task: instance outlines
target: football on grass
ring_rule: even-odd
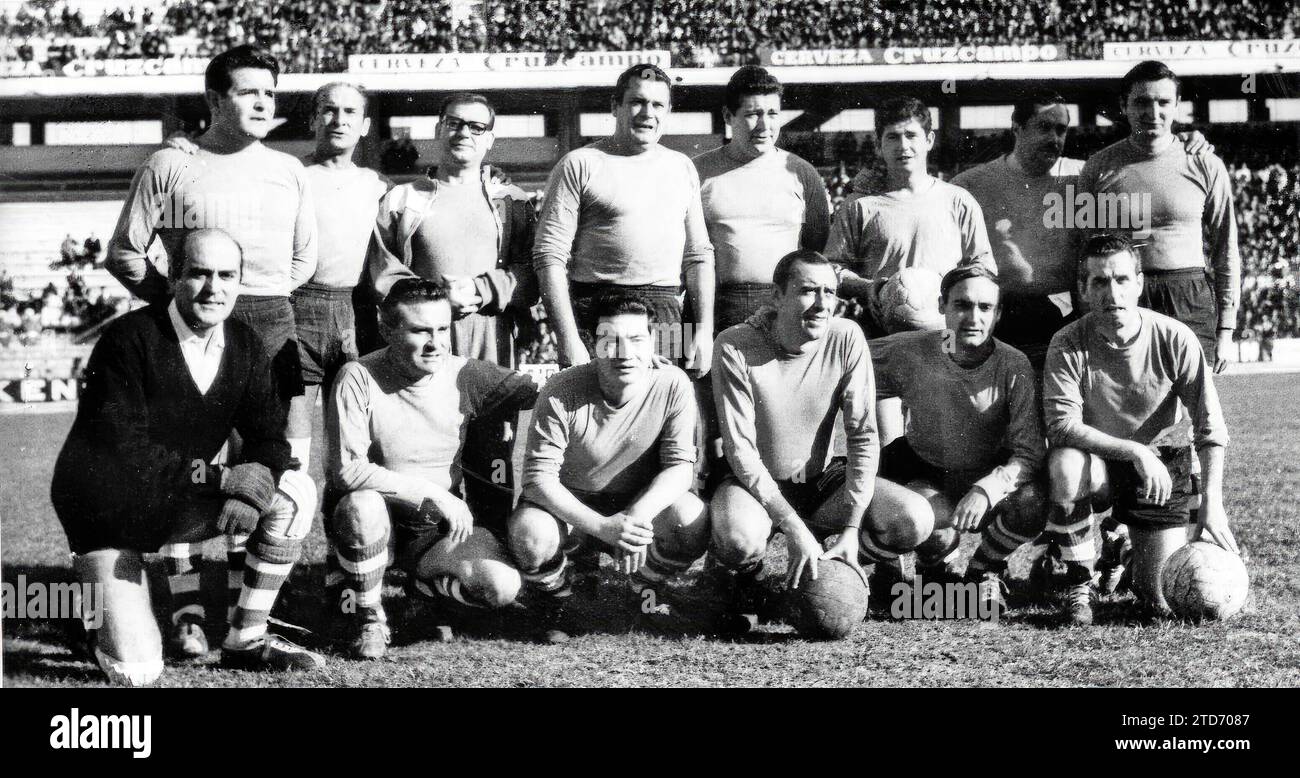
[[[1249,590],[1248,574],[1242,558],[1210,542],[1198,541],[1179,548],[1166,562],[1162,572],[1162,591],[1167,602],[1177,617],[1195,620],[1220,620],[1230,618],[1242,610]]]
[[[820,560],[818,564],[818,578],[814,580],[805,575],[798,588],[793,591],[793,624],[801,636],[817,640],[839,639],[847,636],[866,618],[868,611],[868,589],[857,572],[841,560]]]

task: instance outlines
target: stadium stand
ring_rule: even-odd
[[[22,6],[13,14],[0,16],[0,39],[8,40],[9,55],[28,60],[42,55],[53,66],[79,55],[91,58],[160,57],[173,52],[172,39],[194,40],[193,54],[200,56],[242,42],[256,42],[276,53],[289,72],[338,72],[346,69],[347,54],[474,51],[574,51],[647,49],[670,50],[677,65],[737,65],[760,61],[765,50],[971,44],[1064,43],[1073,58],[1100,58],[1103,41],[1293,38],[1300,25],[1300,6],[1286,0],[1135,0],[1033,3],[1026,0],[711,0],[449,0],[334,3],[329,0],[273,0],[263,3],[240,0],[176,0],[109,11],[93,24],[58,2]]]

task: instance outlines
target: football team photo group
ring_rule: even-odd
[[[106,254],[106,268],[145,305],[108,325],[91,353],[75,421],[58,457],[50,493],[80,583],[103,587],[102,618],[76,640],[112,684],[155,684],[170,665],[220,653],[219,667],[289,673],[384,657],[392,639],[383,584],[390,567],[403,573],[405,598],[425,600],[443,639],[456,639],[462,621],[490,611],[531,624],[520,639],[562,644],[584,628],[571,602],[585,596],[622,600],[638,630],[736,641],[766,621],[787,622],[806,640],[845,639],[866,619],[888,618],[914,586],[987,621],[1009,611],[1007,559],[1026,544],[1043,545],[1027,595],[1052,604],[1057,630],[1093,624],[1098,594],[1129,590],[1150,619],[1226,619],[1243,607],[1248,583],[1223,498],[1229,432],[1214,384],[1232,346],[1241,272],[1228,171],[1201,134],[1174,133],[1181,80],[1160,61],[1137,63],[1116,87],[1130,134],[1084,161],[1062,156],[1073,118],[1064,98],[1044,89],[1016,97],[1011,152],[945,181],[929,173],[933,114],[919,99],[891,97],[874,112],[879,161],[834,210],[814,166],[780,147],[783,85],[761,66],[741,66],[728,81],[722,110],[731,142],[693,158],[660,145],[676,83],[657,65],[633,65],[610,88],[613,134],[564,156],[550,174],[540,210],[489,161],[496,113],[490,97],[465,91],[442,101],[436,129],[441,161],[428,175],[400,185],[352,160],[369,127],[367,92],[348,82],[327,83],[313,95],[314,152],[300,160],[262,145],[276,115],[277,61],[244,45],[214,56],[203,76],[211,122],[200,135],[175,135],[137,171]],[[328,640],[295,641],[267,624],[315,523],[329,542],[318,595],[329,613]],[[203,542],[223,536],[228,558],[228,631],[211,635],[200,582]],[[515,342],[527,313],[540,302],[558,351],[559,373],[518,372]],[[1067,228],[1046,218],[1052,194],[1121,204]],[[314,415],[324,424],[322,479],[310,475]],[[150,592],[146,554],[165,561],[167,592]],[[152,600],[169,596],[170,618],[159,624]],[[959,564],[961,540],[969,534],[975,551]],[[150,261],[154,241],[165,247],[165,266]],[[768,553],[776,535],[784,537],[784,560]]]
[[[713,146],[669,143],[692,72],[640,61],[599,82],[605,132],[562,143],[554,164],[520,177],[505,90],[437,90],[422,167],[369,166],[376,93],[353,76],[322,79],[294,105],[309,112],[310,151],[291,155],[267,142],[285,116],[286,51],[245,43],[215,50],[201,73],[203,120],[172,124],[134,170],[112,233],[83,256],[129,293],[130,303],[98,329],[57,441],[29,449],[40,416],[4,436],[18,458],[39,504],[5,502],[6,676],[20,685],[108,686],[739,685],[972,685],[1103,684],[1294,685],[1297,666],[1256,646],[1295,631],[1294,528],[1279,510],[1292,496],[1294,383],[1243,395],[1242,321],[1272,360],[1273,329],[1257,323],[1238,166],[1187,118],[1188,78],[1178,60],[1135,58],[1102,83],[1115,126],[1093,153],[1067,157],[1087,105],[1049,79],[1006,88],[1005,149],[953,158],[952,108],[934,104],[935,93],[882,82],[869,115],[867,164],[835,181],[791,143],[790,68],[734,64],[712,92]],[[78,611],[51,629],[15,627],[15,574],[78,585]],[[60,565],[22,567],[32,532]]]

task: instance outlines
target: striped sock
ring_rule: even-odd
[[[462,605],[473,608],[487,608],[486,604],[477,601],[465,592],[460,580],[450,575],[440,575],[433,578],[431,582],[433,591]]]
[[[526,585],[543,594],[555,596],[561,596],[568,587],[569,568],[567,556],[564,551],[560,551],[553,558],[534,570],[520,570],[521,577]]]
[[[859,556],[861,564],[870,564],[880,562],[893,565],[898,565],[900,553],[887,548],[875,540],[868,531],[861,531],[859,535]]]
[[[1037,533],[1028,536],[1017,534],[1008,527],[1004,515],[1000,512],[983,531],[980,544],[968,564],[967,571],[968,576],[975,576],[988,572],[1001,574],[1005,571],[1007,558],[1017,549],[1037,537]]]
[[[1069,511],[1058,505],[1050,505],[1048,511],[1048,524],[1043,534],[1048,540],[1056,543],[1062,559],[1066,564],[1068,581],[1079,583],[1090,580],[1096,561],[1097,554],[1092,535],[1093,519],[1091,505],[1086,501],[1080,501]]]
[[[337,563],[340,567],[341,585],[354,593],[356,599],[355,604],[360,608],[371,609],[377,612],[381,621],[386,620],[382,604],[382,590],[384,577],[389,561],[388,549],[389,537],[387,532],[382,537],[362,547],[354,547],[344,546],[336,547]]]
[[[694,560],[676,558],[664,552],[660,546],[659,540],[655,539],[651,544],[647,552],[646,562],[630,578],[630,583],[634,592],[640,592],[643,588],[659,586],[669,579],[686,571],[690,567]]]
[[[205,608],[202,603],[200,569],[203,557],[202,544],[178,543],[170,543],[162,546],[159,550],[165,561],[172,601],[171,621],[174,625],[183,615],[190,615],[202,621],[206,616]]]
[[[227,579],[227,618],[228,622],[232,620],[241,594],[245,575],[247,534],[226,535]]]
[[[231,628],[224,645],[231,648],[243,646],[265,635],[270,613],[280,589],[288,577],[301,552],[301,540],[272,536],[259,529],[249,540],[246,556],[247,560],[243,584],[238,603],[231,618]]]
[[[327,538],[327,546],[325,558],[325,586],[328,591],[343,587],[345,581],[345,572],[340,562],[336,542],[331,538]]]
[[[928,539],[915,549],[917,567],[932,569],[944,567],[955,561],[960,544],[960,535],[954,528],[936,528]]]

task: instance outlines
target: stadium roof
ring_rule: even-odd
[[[1101,60],[1069,60],[1052,62],[770,67],[771,71],[786,84],[808,84],[966,81],[991,79],[1006,80],[1063,79],[1078,80],[1119,78],[1133,66],[1133,61]],[[311,92],[323,84],[344,79],[362,84],[369,90],[400,92],[480,90],[523,90],[608,87],[617,73],[609,70],[514,70],[509,72],[288,74],[281,77],[278,89],[283,92]],[[196,94],[203,91],[202,75],[161,75],[84,78],[38,77],[0,79],[0,98],[57,97],[84,95],[161,95]],[[1239,76],[1248,73],[1300,73],[1300,59],[1278,57],[1253,59],[1213,59],[1169,61],[1171,68],[1181,76]],[[736,69],[728,68],[674,68],[672,72],[684,86],[724,86]]]

